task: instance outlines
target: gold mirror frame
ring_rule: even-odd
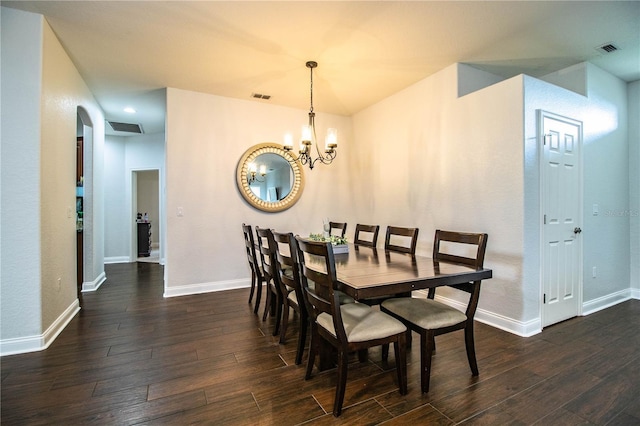
[[[279,212],[288,209],[296,203],[302,194],[304,186],[304,176],[301,164],[292,157],[289,152],[285,151],[282,145],[274,143],[261,143],[253,146],[246,151],[241,158],[237,166],[236,175],[237,186],[242,196],[249,204],[258,209],[267,212]],[[286,197],[275,202],[265,201],[255,195],[249,186],[248,179],[248,172],[249,164],[255,161],[258,156],[269,153],[276,154],[286,160],[291,167],[293,174],[293,181],[289,192]]]

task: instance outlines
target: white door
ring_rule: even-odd
[[[581,167],[582,123],[574,120],[544,111],[539,111],[539,119],[541,135],[540,139],[543,143],[542,181],[543,249],[543,294],[542,323],[543,327],[577,316],[580,312],[582,289],[581,261],[582,257],[581,232],[582,203],[581,190]]]

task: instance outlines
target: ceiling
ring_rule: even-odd
[[[320,63],[314,73],[314,110],[323,112],[350,115],[456,62],[466,63],[507,78],[523,73],[538,77],[584,61],[589,61],[628,82],[640,79],[640,1],[374,1],[289,1],[283,2],[261,1],[1,1],[4,6],[43,14],[103,109],[107,120],[141,124],[146,134],[164,131],[164,86],[303,109],[309,108],[309,71],[305,66],[305,61],[314,60]],[[612,43],[620,50],[605,54],[598,47]],[[253,93],[272,95],[269,100],[252,98]],[[135,114],[123,113],[127,105],[138,110]]]

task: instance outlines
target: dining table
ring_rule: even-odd
[[[379,248],[348,244],[348,252],[334,254],[339,290],[357,300],[398,295],[410,295],[412,291],[465,283],[492,278],[492,270],[487,268],[475,268],[464,265],[434,260],[430,257],[396,252]],[[326,370],[335,366],[335,354],[332,348],[325,345],[321,345],[317,367],[321,370]],[[360,354],[361,360],[365,360],[366,354]]]
[[[334,254],[337,277],[341,291],[357,300],[393,295],[442,286],[459,284],[492,278],[492,270],[487,268],[474,268],[464,265],[440,261],[436,261],[429,257],[395,252],[383,249],[349,244],[347,253]]]

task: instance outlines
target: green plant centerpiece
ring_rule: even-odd
[[[348,252],[347,238],[338,236],[331,235],[326,238],[323,234],[317,233],[311,233],[308,238],[313,241],[325,242],[329,242],[331,243],[334,254],[339,254]]]

